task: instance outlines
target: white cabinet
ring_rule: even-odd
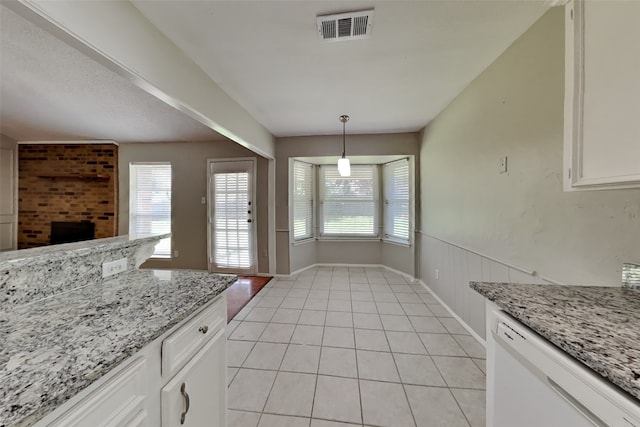
[[[138,357],[79,403],[64,413],[48,425],[52,427],[82,427],[86,426],[99,427],[138,427],[147,426],[147,414],[146,407],[147,391],[146,362],[143,357]]]
[[[565,72],[564,191],[640,187],[640,64],[640,50],[637,43],[640,38],[640,2],[619,0],[604,1],[594,0],[573,0],[566,5],[565,50]]]
[[[192,358],[198,349],[220,330],[224,328],[226,324],[226,299],[221,299],[203,310],[191,320],[186,322],[183,326],[162,341],[162,374],[163,378],[171,378],[188,360]]]
[[[162,390],[161,395],[162,419],[162,427],[199,427],[203,426],[214,427],[226,427],[226,349],[225,345],[226,335],[223,328],[214,336],[208,342]]]

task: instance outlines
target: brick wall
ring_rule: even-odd
[[[70,145],[27,144],[19,146],[19,182],[18,245],[19,249],[48,245],[50,241],[51,221],[90,221],[95,223],[95,238],[114,237],[117,233],[118,146],[113,144],[76,144]]]

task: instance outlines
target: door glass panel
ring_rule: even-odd
[[[231,173],[214,173],[214,214],[213,223],[215,236],[214,261],[217,268],[236,269],[245,269],[251,267],[251,241],[250,226],[252,206],[250,204],[249,182],[250,174],[246,172],[235,172]]]

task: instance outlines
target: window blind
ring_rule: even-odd
[[[408,158],[384,164],[383,169],[383,184],[384,206],[384,237],[409,243],[409,228],[410,222],[409,218],[410,192],[409,169],[409,163]]]
[[[170,163],[146,163],[142,164],[130,163],[130,208],[129,233],[133,238],[167,233],[171,233],[171,180],[172,176]],[[159,241],[152,257],[171,258],[171,237]]]
[[[293,161],[293,229],[294,241],[304,240],[313,237],[314,212],[313,201],[314,175],[313,165],[298,161]]]
[[[249,183],[250,175],[246,172],[235,172],[231,173],[214,173],[214,195],[215,199],[214,216],[215,238],[215,265],[220,268],[241,269],[251,268],[251,236],[248,210],[252,210],[250,203]]]
[[[373,237],[377,236],[377,202],[378,198],[377,173],[377,167],[373,165],[351,165],[351,177],[341,177],[336,166],[328,165],[321,165],[320,170],[320,176],[321,232],[325,236],[366,236]]]

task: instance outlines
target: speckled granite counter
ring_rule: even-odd
[[[28,304],[17,306],[3,305],[0,311],[0,426],[29,426],[115,367],[121,362],[220,294],[235,281],[236,276],[211,274],[205,272],[181,270],[166,271],[134,270],[97,283],[85,286]]]
[[[583,287],[548,285],[527,285],[471,282],[471,287],[537,333],[640,401],[640,290],[608,287]]]

